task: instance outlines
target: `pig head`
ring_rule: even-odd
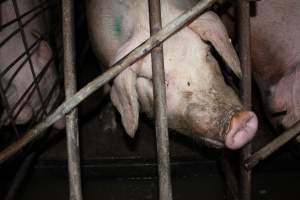
[[[224,27],[217,15],[212,12],[206,12],[186,27],[176,33],[163,43],[167,108],[168,123],[169,127],[181,133],[203,141],[217,148],[226,146],[231,149],[238,149],[247,143],[254,137],[257,127],[257,118],[253,112],[243,110],[242,106],[238,97],[234,92],[225,82],[218,64],[211,52],[211,44],[222,57],[227,65],[237,76],[241,77],[240,63]],[[138,125],[140,110],[153,119],[153,95],[151,61],[149,54],[121,73],[114,79],[111,91],[111,100],[121,115],[122,122],[128,135],[134,138]],[[97,44],[97,40],[102,39],[100,44],[105,46],[105,37],[113,37],[111,35],[100,33],[93,23],[89,25],[93,45],[97,55],[101,55],[112,64],[124,56],[149,36],[149,30],[147,10],[144,5],[134,10],[141,11],[142,15],[135,19],[130,19],[135,22],[131,24],[129,19],[122,20],[129,22],[124,31],[129,31],[128,39],[116,50],[110,49],[110,52],[116,52],[113,55],[103,48]],[[162,3],[162,11],[168,8],[168,12],[161,12],[164,25],[174,18],[174,13],[179,14],[178,10]],[[92,3],[88,7],[88,23],[95,22],[97,14],[92,11],[97,6]],[[125,17],[131,15],[130,7]],[[104,23],[103,30],[107,30],[104,24],[111,24],[111,22]],[[119,42],[112,42],[112,47]],[[137,16],[136,12],[131,16]],[[104,13],[106,17],[110,14]],[[104,12],[109,12],[105,8]]]

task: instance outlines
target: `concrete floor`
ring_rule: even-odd
[[[157,199],[157,179],[154,177],[137,177],[125,178],[103,179],[93,178],[83,178],[83,196],[85,200],[96,200],[100,199],[113,200],[117,199],[132,200],[153,200]],[[272,172],[268,173],[260,173],[254,174],[253,181],[253,200],[280,200],[284,199],[291,200],[298,200],[300,196],[300,192],[299,188],[300,182],[300,173],[299,172],[292,172],[276,173]],[[191,177],[177,177],[173,178],[173,191],[174,199],[179,200],[200,200],[220,200],[225,199],[224,184],[220,174],[212,173],[203,173],[203,174]],[[20,200],[31,200],[35,199],[52,200],[64,200],[68,199],[68,183],[66,178],[55,177],[44,179],[40,176],[38,177],[34,176],[23,189]]]

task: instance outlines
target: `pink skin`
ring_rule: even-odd
[[[252,62],[254,78],[260,90],[265,106],[267,115],[274,127],[282,126],[284,128],[289,128],[300,119],[300,82],[299,75],[300,51],[299,38],[300,30],[300,0],[286,0],[284,1],[272,0],[266,1],[256,1],[256,15],[251,18],[251,48]],[[226,26],[229,31],[231,38],[236,41],[234,30],[236,21],[232,21],[228,16],[224,15],[222,18]]]
[[[53,60],[38,84],[41,95],[38,94],[36,89],[26,103],[23,101],[28,97],[27,95],[15,110],[13,115],[19,113],[18,116],[14,116],[16,124],[25,124],[32,120],[33,116],[36,116],[41,106],[40,95],[45,100],[52,89],[58,77]],[[2,86],[4,87],[9,86],[7,91],[6,96],[9,106],[13,108],[33,82],[33,76],[31,70],[31,66],[29,62],[25,62],[28,56],[24,56],[1,78]],[[16,58],[25,52],[25,49],[21,35],[18,33],[8,40],[5,43],[0,49],[0,71],[2,71],[16,60]],[[47,41],[42,40],[33,47],[31,58],[32,67],[37,77],[39,75],[52,58],[53,53],[51,48]],[[37,41],[37,37],[44,34],[47,29],[43,16],[38,16],[31,20],[29,24],[24,27],[24,33],[28,47],[30,47]],[[16,18],[12,1],[3,1],[0,6],[0,23],[5,24],[15,19]],[[24,1],[18,1],[18,8],[21,15],[40,4],[40,0],[28,0]],[[4,41],[14,31],[19,28],[18,23],[14,23],[1,30],[0,41]],[[56,87],[53,92],[51,99],[48,104],[47,112],[49,112],[59,95],[60,91],[59,87]],[[0,125],[8,125],[6,112],[0,113]],[[59,123],[57,127],[63,127],[63,123]],[[29,15],[21,19],[28,20]],[[24,108],[19,112],[23,104],[25,104]],[[22,68],[18,69],[21,64],[23,64]]]
[[[271,0],[266,1],[260,1],[256,3],[257,7],[257,16],[251,18],[251,29],[252,39],[251,44],[252,48],[253,68],[256,80],[261,90],[268,117],[275,128],[281,126],[288,129],[300,119],[300,104],[299,95],[300,87],[299,78],[300,74],[299,70],[300,56],[299,36],[300,32],[300,11],[299,13],[300,4],[300,0],[287,0],[283,1]],[[270,91],[270,94],[266,94],[265,91]]]
[[[168,127],[181,133],[206,142],[217,148],[227,147],[231,149],[237,149],[254,137],[257,126],[257,120],[253,112],[244,112],[234,115],[243,109],[241,103],[237,95],[225,82],[217,61],[211,52],[212,46],[223,59],[227,66],[237,77],[241,77],[240,62],[225,28],[216,13],[209,11],[200,16],[191,23],[164,42],[164,60],[165,72]],[[113,64],[126,55],[149,37],[148,16],[144,14],[148,12],[147,1],[136,1],[132,0],[116,1],[90,0],[87,4],[87,16],[90,36],[96,56],[108,64]],[[154,117],[153,108],[154,100],[153,96],[151,61],[150,55],[147,55],[118,75],[113,81],[110,94],[112,102],[121,115],[122,123],[128,135],[134,138],[139,122],[139,113],[144,112],[150,118]],[[164,1],[161,6],[162,14],[162,24],[166,25],[180,15],[183,11],[174,6],[171,1]],[[228,130],[230,135],[226,136],[225,131],[230,123],[232,117],[232,125]],[[120,32],[115,32],[117,27]],[[117,19],[122,19],[120,23]]]
[[[256,116],[253,112],[245,111],[244,112],[240,112],[235,114],[232,119],[229,126],[229,129],[226,134],[225,139],[225,144],[227,148],[234,150],[238,149],[242,147],[252,140],[256,134],[256,133],[258,126],[258,121]]]
[[[270,118],[273,124],[279,124],[285,128],[288,128],[295,124],[300,118],[300,102],[299,98],[300,90],[300,68],[298,65],[295,69],[285,75],[278,83],[271,87],[271,93],[268,99],[269,105],[268,110],[271,114]]]

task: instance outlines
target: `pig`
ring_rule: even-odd
[[[217,15],[211,11],[207,11],[187,26],[175,34],[163,43],[168,124],[170,128],[188,136],[203,141],[216,148],[239,149],[250,141],[255,135],[258,123],[256,115],[250,111],[244,110],[236,93],[225,82],[218,63],[211,53],[211,44],[221,56],[227,65],[237,76],[241,77],[240,63],[237,55],[231,43],[225,28]],[[145,40],[150,37],[148,9],[148,0],[139,1],[131,0],[114,0],[110,1],[98,0],[87,0],[86,6],[87,21],[91,43],[95,54],[102,62],[109,66],[115,63]],[[153,94],[151,60],[150,55],[147,55],[119,74],[113,81],[110,93],[112,103],[120,113],[123,126],[129,136],[134,137],[138,126],[139,112],[144,112],[149,118],[153,118]],[[179,0],[162,0],[161,5],[163,27],[184,12]]]
[[[4,89],[8,88],[5,94],[9,107],[12,109],[34,80],[29,61],[24,62],[28,55],[25,55],[6,73],[1,78],[1,84]],[[17,22],[3,28],[0,35],[0,41],[4,43],[0,49],[0,70],[2,74],[9,65],[21,55],[25,52],[25,46],[23,43],[20,31],[5,42],[6,38],[16,30],[18,30],[19,26]],[[30,55],[33,69],[37,77],[41,73],[45,65],[52,59],[53,53],[51,48],[45,40],[40,40],[29,52]],[[41,108],[42,104],[39,98],[36,88],[32,95],[26,103],[24,107],[18,115],[17,113],[24,101],[14,110],[13,116],[16,115],[15,124],[26,124],[32,119],[37,117],[37,113]],[[29,49],[38,39],[39,35],[45,34],[46,28],[43,20],[42,15],[38,15],[29,23],[23,28],[25,39]],[[58,79],[58,77],[53,60],[38,85],[41,92],[41,96],[44,102],[45,101]],[[1,25],[4,25],[17,18],[14,11],[13,2],[9,0],[0,3]],[[41,3],[37,0],[24,0],[20,1],[16,1],[20,15],[32,9]],[[56,86],[47,107],[47,112],[50,112],[50,109],[59,96],[60,91],[59,87]],[[7,119],[7,113],[3,111],[1,118],[1,125],[7,125],[9,121]],[[33,12],[20,20],[24,23],[33,16],[37,12]],[[64,119],[56,123],[57,128],[64,128]],[[19,71],[18,68],[22,63],[26,63]],[[28,96],[26,94],[25,100]]]
[[[269,0],[267,1],[260,1],[256,2],[256,16],[251,17],[251,36],[252,56],[253,70],[261,92],[266,110],[267,116],[273,124],[275,128],[284,129],[289,128],[299,121],[300,117],[300,37],[300,0],[287,0],[283,1]]]

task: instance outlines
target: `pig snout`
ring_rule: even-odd
[[[235,150],[241,148],[253,139],[256,134],[257,129],[258,125],[258,121],[256,116],[253,112],[249,111],[226,111],[222,112],[223,114],[219,112],[207,112],[202,109],[204,108],[199,109],[199,107],[196,109],[191,107],[188,110],[188,123],[192,130],[192,134],[198,136],[205,139],[209,144],[217,148],[221,148],[225,146],[229,149]],[[210,140],[206,140],[207,137]]]
[[[253,112],[249,111],[245,111],[241,112],[235,113],[231,120],[227,131],[226,130],[224,141],[225,139],[225,145],[230,149],[238,149],[242,147],[252,140],[256,134],[257,129],[258,125],[258,121],[256,116]]]

